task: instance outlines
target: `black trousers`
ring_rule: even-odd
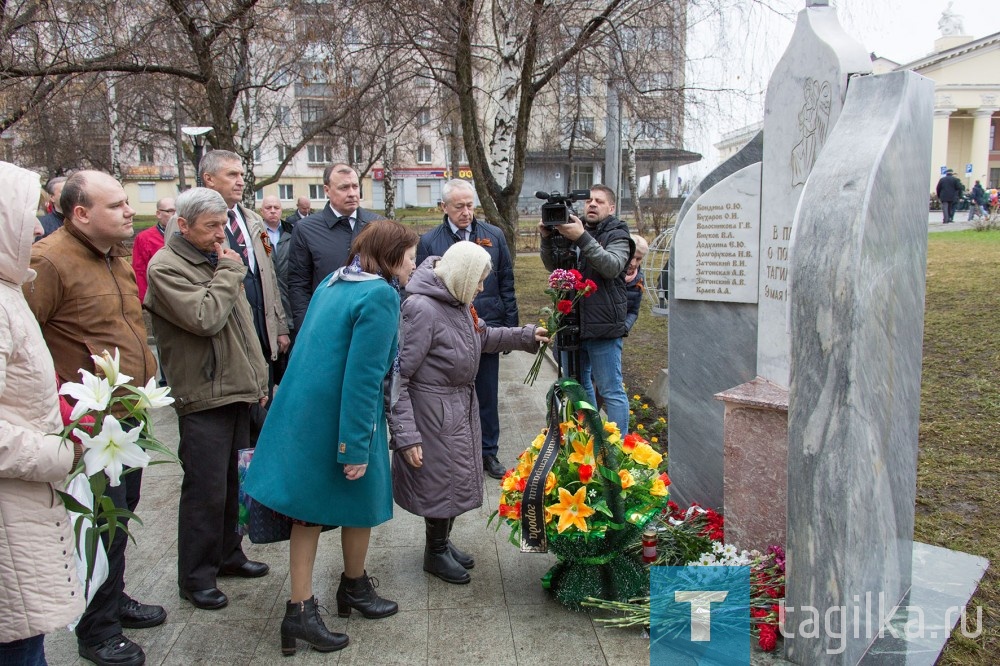
[[[124,593],[125,554],[128,537],[122,530],[117,530],[113,543],[109,544],[107,532],[101,535],[107,553],[109,568],[108,579],[99,587],[76,627],[75,632],[80,642],[91,647],[122,633],[120,621],[120,607]],[[116,508],[126,508],[134,513],[140,498],[143,469],[139,468],[121,476],[119,486],[106,488],[105,495],[110,497]]]
[[[479,411],[482,434],[482,457],[497,456],[500,433],[500,426],[498,412],[498,396],[499,354],[485,354],[480,355],[480,363],[475,382],[475,388],[479,407]]]
[[[180,440],[178,452],[184,472],[178,515],[178,584],[182,590],[195,591],[217,587],[216,580],[220,567],[237,567],[248,561],[241,548],[242,536],[237,533],[238,497],[237,450],[249,447],[250,417],[250,404],[240,402],[184,415],[179,418]]]

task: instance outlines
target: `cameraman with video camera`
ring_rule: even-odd
[[[598,288],[591,297],[577,301],[580,333],[580,361],[577,379],[586,391],[592,403],[596,404],[594,383],[603,398],[608,420],[616,423],[622,432],[627,432],[629,423],[629,407],[623,384],[621,357],[623,338],[626,334],[627,297],[624,275],[626,267],[635,250],[627,224],[615,216],[616,194],[606,185],[593,185],[585,202],[583,221],[575,215],[570,214],[566,223],[555,225],[543,219],[539,226],[541,241],[541,258],[548,271],[558,268],[577,268],[585,279],[593,280]],[[563,259],[567,250],[576,265],[564,265]]]

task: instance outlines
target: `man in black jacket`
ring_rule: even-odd
[[[581,346],[578,380],[587,392],[592,404],[596,404],[594,384],[603,398],[608,420],[615,422],[623,432],[627,431],[629,422],[629,407],[623,384],[621,355],[624,337],[627,333],[627,299],[625,279],[625,269],[635,250],[627,225],[615,216],[616,200],[614,192],[604,185],[593,185],[585,204],[584,221],[571,214],[569,222],[558,227],[558,234],[572,243],[576,256],[576,267],[586,280],[593,280],[598,288],[590,297],[578,300]],[[566,267],[557,265],[552,229],[540,223],[541,257],[547,270]]]
[[[943,216],[943,224],[952,223],[956,206],[962,195],[964,188],[960,180],[955,176],[953,170],[947,168],[946,173],[939,181],[936,187],[936,193],[941,204],[941,208]]]
[[[312,214],[311,202],[309,198],[301,195],[297,200],[296,206],[296,210],[283,221],[283,226],[290,230],[294,227],[297,222]]]
[[[385,218],[360,208],[360,186],[357,173],[351,166],[343,163],[336,163],[327,167],[324,172],[324,190],[329,199],[328,204],[320,212],[312,214],[295,224],[289,249],[288,262],[288,292],[293,318],[292,328],[300,331],[312,295],[317,285],[335,270],[345,265],[352,241],[368,222]]]
[[[453,243],[465,240],[478,244],[489,253],[492,261],[492,270],[484,284],[484,290],[474,299],[473,304],[479,317],[490,327],[513,327],[518,325],[518,308],[516,302],[512,262],[503,232],[496,226],[474,218],[474,188],[469,182],[454,178],[443,186],[441,207],[445,214],[443,223],[421,237],[417,252],[417,265],[429,256],[442,256]],[[499,354],[483,353],[475,383],[482,431],[483,470],[494,479],[501,479],[506,470],[498,459],[498,445],[500,432],[498,401]]]

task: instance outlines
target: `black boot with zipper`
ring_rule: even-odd
[[[286,614],[280,627],[282,653],[286,656],[294,655],[296,651],[296,638],[308,642],[313,649],[322,652],[330,652],[342,649],[348,645],[349,640],[347,635],[329,631],[326,627],[318,612],[319,606],[314,596],[302,602],[286,602]]]

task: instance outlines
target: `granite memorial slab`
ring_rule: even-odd
[[[852,600],[883,595],[893,608],[910,588],[919,417],[926,254],[926,195],[921,175],[929,170],[934,82],[908,71],[852,79],[841,115],[806,182],[802,196],[825,205],[800,207],[790,251],[790,285],[791,377],[788,423],[788,566],[786,602],[791,607],[813,607],[821,614],[854,603],[854,615],[832,614],[829,629],[814,637],[798,636],[786,639],[786,657],[802,664],[856,664],[870,643],[856,630],[873,622],[869,610]],[[848,634],[843,646],[833,637]]]
[[[872,67],[868,51],[845,32],[840,25],[834,8],[821,3],[807,3],[807,9],[800,11],[790,43],[771,76],[766,94],[763,130],[767,138],[764,147],[761,187],[760,298],[758,305],[758,337],[756,375],[787,388],[789,379],[789,330],[788,326],[790,246],[795,219],[805,183],[839,117],[850,77],[859,73],[871,73]],[[802,208],[811,208],[813,203],[806,203]]]
[[[759,224],[755,210],[759,211],[759,180],[763,135],[759,132],[744,148],[708,175],[682,206],[670,254],[669,286],[670,322],[668,327],[670,416],[668,420],[669,466],[672,500],[685,507],[694,502],[721,510],[723,506],[723,430],[724,406],[714,398],[716,393],[750,380],[755,376],[757,326],[756,303],[699,298],[677,298],[678,284],[696,281],[697,208],[702,202],[740,205],[741,220]],[[752,262],[756,258],[736,258]]]

